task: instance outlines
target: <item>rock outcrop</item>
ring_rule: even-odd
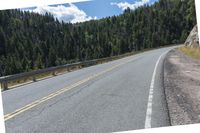
[[[186,46],[195,47],[200,47],[199,40],[198,31],[197,24],[192,30],[189,35],[185,43]]]

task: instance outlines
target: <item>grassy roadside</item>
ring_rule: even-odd
[[[183,47],[178,48],[178,50],[189,56],[193,58],[198,59],[200,60],[200,48],[195,48],[183,46]]]
[[[9,89],[10,89],[21,86],[32,83],[33,82],[34,82],[42,80],[56,76],[67,73],[68,72],[78,70],[76,69],[81,69],[79,68],[72,68],[74,69],[70,69],[69,71],[67,69],[63,69],[55,71],[54,75],[52,72],[49,72],[35,76],[34,75],[35,81],[33,79],[33,77],[28,77],[15,80],[7,82],[8,88]],[[0,90],[2,90],[1,85],[0,86]]]

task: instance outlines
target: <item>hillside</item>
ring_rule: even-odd
[[[122,14],[118,16],[114,16],[98,20],[94,20],[82,23],[73,24],[60,22],[54,19],[52,15],[48,14],[43,16],[38,14],[16,10],[12,10],[0,11],[0,76],[13,74],[59,65],[77,61],[106,57],[144,49],[153,48],[170,44],[183,43],[186,39],[192,28],[196,23],[196,18],[194,0],[181,1],[179,0],[160,0],[160,1],[150,6],[146,5],[133,11],[128,9]]]

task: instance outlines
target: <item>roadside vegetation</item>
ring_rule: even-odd
[[[178,48],[178,50],[193,58],[198,59],[200,60],[200,48],[196,48],[188,47],[185,46],[183,47]]]

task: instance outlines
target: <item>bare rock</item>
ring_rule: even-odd
[[[198,31],[197,24],[192,30],[189,35],[186,41],[185,42],[186,47],[187,46],[194,47],[200,47],[198,33]]]

